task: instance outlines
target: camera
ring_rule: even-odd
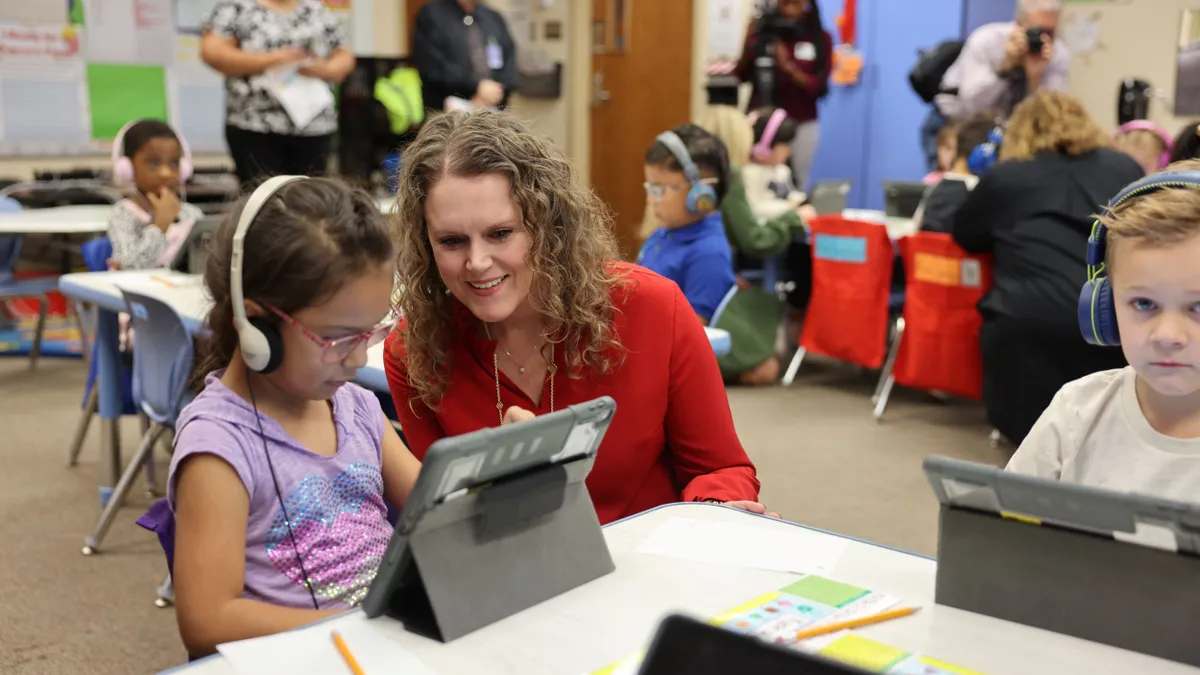
[[[803,37],[803,26],[785,18],[778,13],[774,0],[757,0],[755,11],[757,18],[757,47],[754,60],[754,78],[755,88],[760,97],[759,105],[768,106],[777,106],[776,75],[776,66],[773,55],[777,42],[795,42]]]
[[[1053,37],[1052,33],[1044,28],[1036,27],[1031,27],[1026,30],[1026,36],[1028,43],[1029,52],[1035,54],[1040,54],[1047,39]]]

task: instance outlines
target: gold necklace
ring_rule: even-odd
[[[555,412],[555,375],[557,368],[554,362],[554,346],[551,342],[551,353],[547,368],[550,381],[550,412]],[[496,406],[500,423],[503,426],[503,405],[501,399],[498,368],[498,359],[494,350],[493,357],[494,374],[496,393]]]
[[[520,362],[505,348],[496,340],[498,348],[503,351],[506,355],[518,368],[519,374],[524,374],[526,371],[526,365],[533,357],[535,355],[540,353],[540,347],[526,359],[524,363]],[[485,325],[485,333],[490,341],[492,339],[490,335],[490,328],[486,322]]]

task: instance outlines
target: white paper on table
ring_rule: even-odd
[[[654,531],[636,550],[641,553],[672,557],[708,563],[786,572],[830,574],[848,545],[847,541],[833,536],[796,527],[783,533],[778,527],[768,527],[746,523],[710,522],[672,516]]]
[[[347,675],[351,672],[332,641],[332,631],[336,628],[365,673],[402,673],[406,675],[436,675],[431,669],[385,634],[378,624],[359,613],[350,618],[328,621],[312,626],[269,636],[218,645],[218,651],[240,675]]]
[[[325,110],[333,106],[334,98],[328,84],[321,80],[300,75],[294,65],[270,71],[266,75],[271,91],[298,129],[303,129]]]

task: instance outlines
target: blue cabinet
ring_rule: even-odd
[[[847,205],[856,208],[883,209],[882,180],[919,180],[926,172],[920,144],[920,129],[930,108],[910,89],[906,76],[918,57],[918,50],[934,46],[943,40],[960,38],[966,23],[976,16],[995,21],[1001,5],[1008,4],[1007,16],[1012,17],[1013,0],[858,0],[858,47],[864,58],[862,81],[853,87],[833,87],[820,106],[821,137],[813,168],[813,180],[852,179],[856,182]],[[843,0],[818,0],[826,28],[833,33],[836,17],[842,12]],[[979,4],[983,9],[971,10],[969,6]]]

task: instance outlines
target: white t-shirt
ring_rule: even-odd
[[[1137,399],[1134,370],[1128,366],[1122,369],[1102,371],[1071,382],[1062,387],[1007,465],[1006,470],[1058,480],[1183,501],[1200,502],[1200,439],[1179,439],[1166,436],[1154,430],[1142,412]]]

